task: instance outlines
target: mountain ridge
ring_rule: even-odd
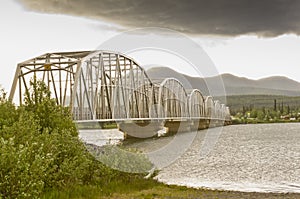
[[[256,80],[238,76],[228,73],[221,74],[216,76],[208,77],[193,77],[177,72],[171,68],[163,67],[154,67],[147,70],[148,76],[152,79],[162,79],[170,77],[173,77],[181,81],[186,88],[196,88],[202,91],[204,95],[220,96],[225,91],[226,95],[251,95],[256,94],[275,95],[300,96],[300,82],[294,80],[284,76],[273,76],[261,78]],[[219,85],[216,84],[216,81],[219,81]],[[224,82],[224,87],[220,85]]]

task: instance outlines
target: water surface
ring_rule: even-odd
[[[269,192],[296,192],[300,193],[300,123],[292,123],[286,124],[264,124],[242,125],[235,125],[180,134],[176,136],[164,137],[132,142],[126,142],[126,146],[130,148],[136,148],[148,155],[150,154],[150,159],[167,166],[163,166],[159,174],[156,178],[160,181],[169,184],[184,185],[194,187],[203,187],[213,189],[244,191]],[[85,131],[80,133],[80,137],[87,142],[98,145],[108,144],[113,140],[117,141],[123,138],[121,132],[114,130],[108,130],[110,131],[100,132]],[[204,140],[211,137],[212,142]],[[190,146],[190,138],[194,140]],[[206,150],[203,154],[204,150],[206,145]]]
[[[215,189],[235,190],[242,191],[275,192],[300,192],[300,124],[295,123],[289,124],[265,124],[243,125],[234,125],[224,127],[215,146],[206,157],[201,157],[200,154],[201,145],[205,136],[205,131],[199,131],[197,137],[189,150],[172,164],[161,171],[157,177],[158,180],[169,184],[185,185],[195,187],[205,187]]]

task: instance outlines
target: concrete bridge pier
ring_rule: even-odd
[[[210,128],[224,126],[224,120],[215,118],[214,118],[210,120],[210,125],[209,126]]]
[[[127,120],[125,121],[119,122],[117,123],[118,127],[118,129],[124,133],[125,140],[127,138],[133,137],[136,138],[147,138],[157,136],[159,130],[163,130],[164,126],[164,121],[160,120],[140,120],[136,121],[132,120]]]
[[[165,123],[165,127],[168,129],[167,134],[175,134],[179,132],[187,132],[192,130],[193,122],[192,120],[183,120],[177,119],[179,120],[167,120]]]
[[[224,126],[231,125],[232,123],[232,121],[230,120],[225,120],[224,122]]]
[[[194,119],[193,122],[193,124],[191,128],[193,130],[201,130],[205,129],[209,127],[209,119]]]
[[[217,123],[218,123],[217,119],[214,118],[210,119],[210,121],[209,128],[213,128],[218,126]]]

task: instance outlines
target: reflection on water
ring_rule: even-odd
[[[246,125],[234,125],[224,127],[214,147],[207,156],[203,157],[200,150],[206,135],[210,131],[204,130],[198,132],[194,141],[188,150],[170,165],[162,169],[156,178],[160,181],[171,184],[185,185],[195,187],[204,187],[214,189],[236,190],[241,191],[276,192],[300,192],[300,124],[294,123],[292,124],[268,124]],[[171,142],[174,137],[163,137],[158,139],[148,139],[137,142],[127,143],[128,147],[136,148],[147,153],[157,150],[167,144]],[[111,132],[110,136],[106,137],[101,141],[106,143],[111,140],[122,137],[121,133]],[[94,140],[94,144],[103,145],[97,137],[88,138],[87,134],[80,133],[81,138],[86,140],[90,139],[89,142]]]

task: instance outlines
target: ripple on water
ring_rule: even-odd
[[[206,157],[200,157],[200,150],[206,131],[199,131],[196,139],[189,150],[172,164],[162,169],[157,178],[160,181],[170,184],[184,185],[194,187],[202,187],[214,189],[234,190],[238,191],[277,192],[300,192],[300,124],[293,123],[291,124],[264,124],[227,126],[222,129],[222,132],[215,146]]]

